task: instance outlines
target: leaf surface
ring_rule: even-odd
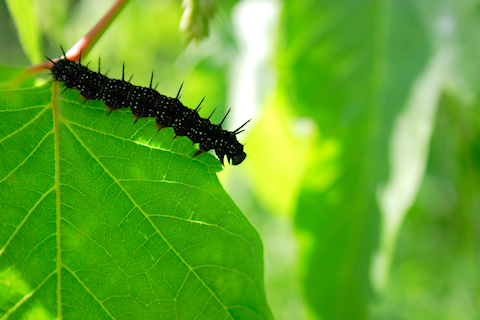
[[[0,298],[0,318],[34,317],[38,319],[66,318],[127,319],[270,319],[271,315],[264,294],[262,245],[257,233],[222,188],[215,174],[222,169],[217,158],[206,153],[193,158],[196,149],[189,139],[183,137],[175,138],[172,129],[157,130],[152,119],[141,119],[134,124],[129,110],[113,112],[108,116],[103,104],[97,101],[88,101],[82,106],[77,91],[69,90],[57,97],[51,83],[37,88],[1,92],[0,98],[0,151],[1,155],[0,180]]]

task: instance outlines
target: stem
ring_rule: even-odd
[[[106,30],[123,9],[129,0],[117,0],[110,9],[95,26],[70,49],[67,51],[66,56],[69,60],[79,61],[81,55],[87,55],[91,49]],[[46,68],[50,69],[53,65],[51,61],[47,59],[47,60],[40,64],[31,67],[27,69],[25,75],[33,74],[41,71]],[[59,59],[53,59],[54,62]]]
[[[82,54],[86,55],[104,32],[105,32],[110,25],[119,14],[129,0],[117,0],[111,8],[99,22],[92,29],[87,35],[80,39],[66,54],[67,58],[75,61],[79,61],[81,53]]]

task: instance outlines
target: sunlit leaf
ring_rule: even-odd
[[[88,100],[83,106],[76,91],[68,90],[57,98],[50,83],[38,88],[2,92],[0,98],[0,145],[1,149],[0,190],[0,315],[51,319],[57,317],[71,318],[118,319],[140,318],[147,319],[269,319],[271,315],[264,295],[262,244],[256,232],[219,184],[215,173],[222,169],[217,158],[207,153],[192,157],[196,149],[188,138],[175,138],[172,129],[156,130],[153,120],[141,119],[134,125],[128,110],[107,114],[102,103]]]

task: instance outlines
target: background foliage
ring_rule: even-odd
[[[478,267],[479,263],[480,165],[479,62],[480,2],[471,0],[453,1],[397,1],[324,0],[284,1],[217,2],[209,38],[183,48],[178,28],[182,10],[178,1],[136,1],[129,4],[87,58],[94,61],[101,53],[103,65],[111,67],[110,76],[119,77],[122,60],[127,61],[127,70],[135,70],[134,83],[146,85],[152,67],[156,71],[160,91],[172,96],[185,79],[182,101],[192,107],[207,93],[205,114],[215,107],[232,107],[231,127],[253,115],[254,121],[240,140],[246,141],[247,161],[238,167],[227,168],[218,175],[236,203],[257,229],[264,243],[267,298],[275,319],[476,319],[480,314]],[[8,49],[0,52],[1,65],[22,66],[41,60],[42,54],[59,56],[58,44],[70,46],[97,21],[110,4],[86,0],[73,2],[57,1],[35,2],[35,41],[19,40],[5,7],[0,12],[4,17],[1,28]],[[248,40],[255,35],[246,28],[253,21],[270,21],[264,28],[270,32],[264,41],[251,48]],[[238,92],[244,96],[252,95],[251,103],[239,103]],[[254,71],[249,75],[241,74],[238,66]],[[245,58],[259,58],[248,68]]]

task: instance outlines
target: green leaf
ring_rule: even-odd
[[[34,0],[6,0],[8,8],[17,28],[22,46],[27,56],[33,64],[41,61],[40,34],[36,22],[34,11]]]
[[[50,84],[30,89],[3,91],[0,95],[0,155],[0,297],[0,317],[47,319],[59,318],[130,319],[271,319],[264,292],[262,245],[257,233],[219,184],[216,174],[221,168],[218,159],[206,153],[193,158],[196,147],[185,137],[175,138],[172,129],[156,130],[152,119],[141,119],[134,124],[129,111],[112,112],[108,117],[103,104],[97,101],[88,101],[82,105],[76,91],[68,90],[57,98]]]
[[[24,68],[13,67],[5,66],[0,66],[0,89],[11,89],[23,87],[30,87],[34,86],[34,81],[35,79],[30,76],[26,73]]]
[[[324,319],[368,319],[368,304],[373,293],[370,281],[371,261],[378,240],[379,228],[378,189],[387,178],[389,138],[396,115],[402,110],[412,84],[422,70],[428,58],[428,42],[417,16],[412,14],[413,4],[409,2],[369,1],[348,0],[344,1],[287,1],[283,23],[286,27],[285,51],[279,58],[279,70],[283,71],[279,80],[283,90],[290,93],[290,103],[301,116],[311,117],[319,126],[321,138],[318,149],[328,140],[339,149],[327,164],[321,156],[311,164],[305,175],[306,182],[301,190],[296,215],[296,225],[307,245],[305,249],[305,284],[306,298],[316,313]],[[338,172],[328,185],[314,183],[319,179],[318,172]]]

